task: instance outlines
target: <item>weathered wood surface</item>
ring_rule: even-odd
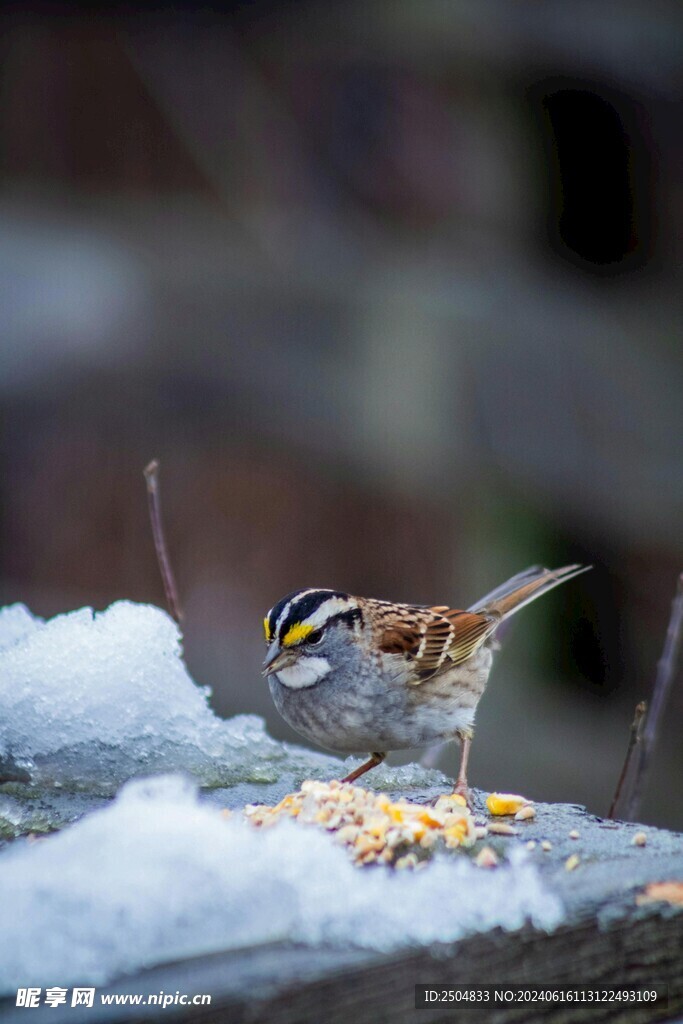
[[[537,847],[532,853],[549,887],[561,896],[567,909],[567,923],[550,936],[527,927],[522,932],[478,934],[451,945],[383,954],[359,950],[311,949],[282,944],[223,953],[155,968],[97,990],[120,993],[208,993],[213,997],[211,1007],[114,1007],[83,1009],[41,1007],[30,1011],[31,1017],[49,1015],[51,1020],[73,1019],[78,1012],[89,1021],[148,1021],[153,1019],[222,1024],[367,1024],[450,1021],[604,1021],[645,1022],[683,1017],[683,912],[667,904],[636,905],[635,897],[649,881],[683,880],[683,835],[645,827],[647,846],[636,847],[630,842],[641,826],[603,821],[575,806],[538,804],[536,821],[520,823],[518,838],[490,837],[488,841],[502,851],[513,842],[548,839],[553,845],[548,853]],[[414,985],[518,983],[642,987],[656,983],[669,985],[669,1010],[647,1004],[539,1004],[491,1009],[415,1010]],[[9,1022],[25,1020],[27,1011],[4,1001],[0,1013]],[[565,871],[566,858],[574,852],[582,858],[573,872]],[[568,836],[574,828],[581,834],[577,841]]]

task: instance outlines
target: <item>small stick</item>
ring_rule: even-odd
[[[647,710],[647,705],[645,701],[642,701],[637,704],[633,721],[630,730],[629,743],[619,779],[617,785],[607,817],[610,819],[614,819],[617,807],[619,803],[623,787],[630,768],[634,751],[637,745],[640,741],[640,733],[642,722]]]
[[[154,459],[143,469],[147,487],[149,512],[151,525],[158,562],[162,578],[167,601],[171,613],[179,625],[183,619],[183,613],[178,596],[178,593],[169,557],[161,518],[158,473],[159,475],[159,461]]]
[[[657,740],[659,727],[662,716],[675,674],[683,626],[683,572],[678,577],[677,591],[672,604],[671,614],[662,654],[657,667],[657,672],[651,706],[644,729],[633,779],[626,802],[626,818],[633,821],[639,810],[647,774]]]

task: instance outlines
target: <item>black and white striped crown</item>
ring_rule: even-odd
[[[322,588],[309,588],[295,591],[282,598],[268,613],[264,620],[264,629],[266,641],[270,643],[277,639],[282,646],[293,646],[304,639],[313,632],[323,628],[333,619],[348,619],[350,625],[361,613],[356,599],[345,593]]]

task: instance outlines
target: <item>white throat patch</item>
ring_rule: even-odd
[[[325,677],[332,670],[329,661],[322,657],[306,657],[298,659],[296,663],[275,673],[280,683],[289,688],[294,689],[304,688],[312,686]]]

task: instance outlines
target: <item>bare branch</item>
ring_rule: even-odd
[[[677,591],[673,603],[662,655],[658,663],[654,690],[649,712],[638,751],[639,755],[637,760],[632,783],[629,789],[625,803],[627,820],[632,820],[638,814],[648,770],[652,759],[658,736],[659,727],[676,671],[683,626],[683,573],[678,578]]]
[[[178,593],[168,553],[162,522],[160,509],[159,476],[159,463],[155,458],[143,469],[147,487],[149,512],[151,525],[157,557],[169,609],[179,625],[183,619],[183,613],[178,596]]]
[[[636,747],[640,741],[640,733],[642,722],[647,710],[647,705],[645,701],[641,701],[636,707],[633,721],[631,727],[628,747],[612,802],[607,817],[610,819],[614,819],[621,796],[623,787],[631,766],[632,758]]]

